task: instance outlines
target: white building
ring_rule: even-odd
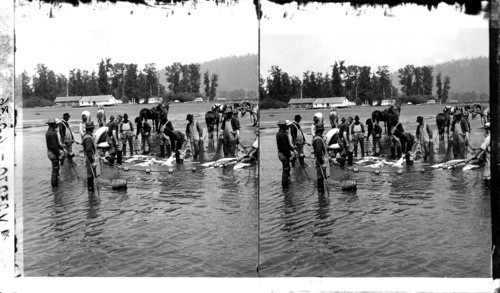
[[[68,107],[78,107],[80,99],[83,98],[80,96],[70,96],[66,97],[57,97],[54,101],[54,102],[57,106]]]
[[[345,97],[330,97],[326,98],[319,98],[315,99],[313,103],[313,109],[329,108],[333,107],[340,108],[346,108],[350,107],[356,103],[349,102],[349,100]]]
[[[395,100],[389,100],[385,99],[387,100],[382,100],[381,102],[381,106],[386,106],[395,105]]]
[[[100,95],[98,96],[83,96],[79,101],[79,106],[81,107],[96,106],[101,106],[99,105],[106,106],[117,105],[118,103],[116,99],[111,95]]]

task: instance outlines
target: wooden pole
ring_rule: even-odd
[[[493,279],[500,279],[500,226],[500,203],[499,199],[500,189],[500,185],[496,179],[499,178],[500,148],[500,106],[498,101],[500,94],[498,81],[500,73],[499,66],[500,57],[499,54],[500,37],[499,30],[500,0],[490,0],[491,6],[489,24],[489,36],[490,42],[489,55],[490,83],[490,108],[492,120],[491,121],[491,179],[492,177],[490,195],[491,199],[492,233],[492,269]]]

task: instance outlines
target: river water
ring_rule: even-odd
[[[21,112],[20,120],[26,122],[17,129],[16,144],[16,172],[17,202],[22,201],[22,208],[16,209],[22,213],[22,233],[23,267],[25,276],[164,276],[247,277],[256,276],[258,237],[257,233],[258,219],[257,167],[239,170],[215,168],[190,171],[197,163],[186,160],[184,165],[174,165],[172,174],[155,172],[149,173],[118,170],[108,166],[102,166],[102,174],[97,183],[98,190],[92,194],[87,191],[83,180],[86,173],[80,157],[75,158],[78,166],[71,167],[66,163],[61,169],[61,181],[58,188],[52,189],[50,185],[51,166],[46,154],[44,121],[54,114],[54,110],[29,110]],[[186,113],[194,113],[205,129],[203,115],[205,108],[195,104],[172,106],[170,116],[175,128],[184,132]],[[249,145],[253,140],[253,128],[248,126],[247,120],[242,118],[242,144]],[[113,191],[110,186],[111,179],[127,179],[128,187],[127,191]],[[139,112],[134,108],[119,108],[106,108],[111,112]],[[77,118],[83,109],[73,109],[72,117]],[[77,121],[73,121],[72,129],[77,130]],[[58,110],[56,117],[62,116]]]
[[[482,171],[442,170],[430,171],[427,165],[415,162],[414,166],[404,166],[402,175],[395,173],[398,168],[384,167],[377,176],[373,169],[361,168],[359,173],[347,172],[334,165],[331,169],[332,176],[328,181],[328,193],[318,195],[314,181],[309,178],[311,169],[292,168],[292,184],[284,191],[281,186],[281,164],[277,158],[276,141],[276,120],[291,119],[300,112],[306,125],[316,111],[298,110],[293,111],[262,111],[261,116],[261,147],[259,235],[260,239],[259,260],[260,276],[390,277],[490,277],[491,224],[490,195],[482,181]],[[405,128],[414,133],[416,116],[424,115],[436,134],[434,117],[443,107],[413,107],[404,107],[401,119]],[[472,121],[471,146],[478,147],[484,138],[477,119]],[[360,114],[363,122],[374,109],[357,108],[340,110],[340,117]],[[343,192],[338,185],[339,181],[348,179],[357,180],[357,192]],[[437,143],[434,161],[439,162],[445,159],[447,143]],[[425,173],[418,172],[422,168],[427,168]],[[310,141],[310,136],[306,134],[306,140]],[[306,148],[306,155],[310,152],[310,148]]]

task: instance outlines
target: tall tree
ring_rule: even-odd
[[[338,97],[343,96],[344,96],[344,87],[342,83],[342,74],[345,70],[344,62],[343,60],[338,62],[336,60],[335,64],[331,67],[333,67],[332,72],[332,85],[333,95]]]
[[[424,90],[423,85],[423,71],[421,67],[415,67],[413,71],[414,77],[413,85],[412,86],[412,90],[411,94],[416,95],[423,95]]]
[[[60,74],[58,75],[57,76],[57,96],[65,96],[68,94],[67,91],[68,81],[66,77],[64,75]]]
[[[441,104],[443,101],[443,90],[442,86],[441,73],[439,73],[436,77],[436,81],[437,93],[438,99],[440,102]]]
[[[190,93],[191,92],[190,83],[190,70],[189,65],[182,65],[180,66],[181,78],[179,84],[179,88],[178,92],[186,93]]]
[[[432,66],[424,66],[423,68],[422,66],[423,79],[422,77],[423,89],[423,94],[426,95],[432,95],[433,83],[433,78],[432,74],[433,68]]]
[[[402,86],[401,89],[403,93],[407,96],[411,96],[412,95],[413,83],[413,76],[414,66],[412,65],[406,65],[405,67],[398,70],[399,75],[398,76],[400,80],[399,81],[400,85]]]
[[[210,95],[212,102],[215,98],[217,93],[218,81],[218,75],[214,73],[212,73],[210,80]]]
[[[208,70],[204,73],[204,81],[205,89],[204,87],[205,94],[207,101],[213,101],[210,98],[210,76]]]
[[[140,97],[140,90],[138,89],[137,72],[137,64],[128,64],[127,66],[126,64],[126,69],[124,79],[124,102],[133,101],[139,102],[138,101]]]
[[[351,65],[346,68],[345,88],[346,94],[348,97],[349,101],[354,101],[358,99],[358,80],[360,71],[360,67],[356,65]]]
[[[26,71],[23,71],[22,76],[21,74],[22,82],[22,96],[23,100],[29,99],[32,95],[33,93],[32,87],[31,89],[30,83],[31,79]]]
[[[190,78],[189,79],[189,86],[191,90],[191,92],[196,94],[199,93],[200,89],[200,82],[201,78],[200,69],[201,65],[193,63],[189,65]]]
[[[107,58],[105,61],[103,58],[99,64],[98,73],[98,82],[99,90],[100,94],[105,95],[109,94],[110,90],[110,87],[108,73],[110,69],[110,60],[112,59]]]
[[[360,102],[363,103],[366,101],[372,104],[373,102],[374,97],[372,92],[371,83],[371,67],[367,66],[362,66],[361,69],[359,76],[359,94],[358,98],[359,100],[355,102],[358,103]]]
[[[450,79],[447,75],[446,77],[445,75],[444,80],[442,95],[443,103],[445,103],[448,98],[450,87]]]
[[[116,63],[112,65],[112,73],[113,71],[111,82],[111,86],[112,94],[113,92],[115,98],[122,100],[124,96],[124,84],[125,86],[124,79],[127,66],[127,65],[123,63]]]
[[[378,74],[379,78],[379,84],[381,88],[382,93],[382,98],[378,100],[386,99],[390,99],[391,98],[391,94],[392,86],[391,77],[389,71],[389,66],[385,65],[386,66],[379,66],[377,71],[376,73]]]
[[[171,66],[167,66],[166,69],[166,81],[169,83],[168,88],[173,94],[176,94],[181,92],[180,81],[181,83],[181,72],[182,64],[178,62],[174,62]]]
[[[143,68],[144,76],[144,77],[141,74],[140,78],[144,78],[146,80],[145,89],[142,91],[147,90],[148,93],[149,91],[148,99],[150,95],[151,96],[158,96],[160,93],[159,81],[158,74],[155,63],[149,63],[151,64],[146,64],[144,70]]]

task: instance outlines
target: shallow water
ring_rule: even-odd
[[[417,162],[412,166],[403,166],[403,175],[397,175],[397,168],[383,167],[379,176],[371,168],[361,168],[359,173],[347,172],[334,165],[331,170],[332,176],[328,181],[328,193],[318,195],[314,181],[310,179],[309,174],[316,174],[314,169],[292,168],[292,184],[284,191],[281,186],[281,164],[277,157],[275,137],[275,120],[292,118],[297,113],[289,111],[268,111],[263,113],[261,125],[266,129],[261,131],[260,202],[260,245],[259,266],[261,276],[318,276],[341,277],[490,277],[491,222],[490,197],[482,182],[482,170],[464,172],[460,169],[429,171],[428,166]],[[343,192],[339,186],[339,180],[356,179],[358,188],[356,192]],[[472,145],[477,147],[484,138],[476,120],[473,124]],[[443,161],[446,151],[446,145],[436,144],[435,162]],[[413,127],[415,118],[403,117],[405,129]],[[315,114],[312,111],[301,110],[302,116]],[[428,170],[424,173],[418,172],[422,167]],[[307,155],[311,148],[306,148]]]
[[[185,165],[174,166],[173,174],[118,171],[108,166],[102,166],[102,174],[97,183],[98,191],[89,194],[81,177],[85,178],[85,170],[80,157],[74,158],[79,165],[73,168],[66,164],[61,168],[61,181],[58,188],[50,188],[51,165],[47,158],[44,135],[47,127],[18,128],[16,154],[17,169],[16,178],[21,181],[22,202],[24,276],[204,276],[209,277],[256,276],[258,235],[257,230],[258,200],[256,167],[239,170],[215,168],[190,171],[197,163],[186,160]],[[110,182],[116,178],[126,179],[129,185],[127,191],[113,191]],[[250,127],[245,126],[244,144],[250,144],[253,139]],[[174,127],[181,129],[184,124],[185,112],[174,121]],[[37,125],[46,118],[40,118],[32,124]]]

